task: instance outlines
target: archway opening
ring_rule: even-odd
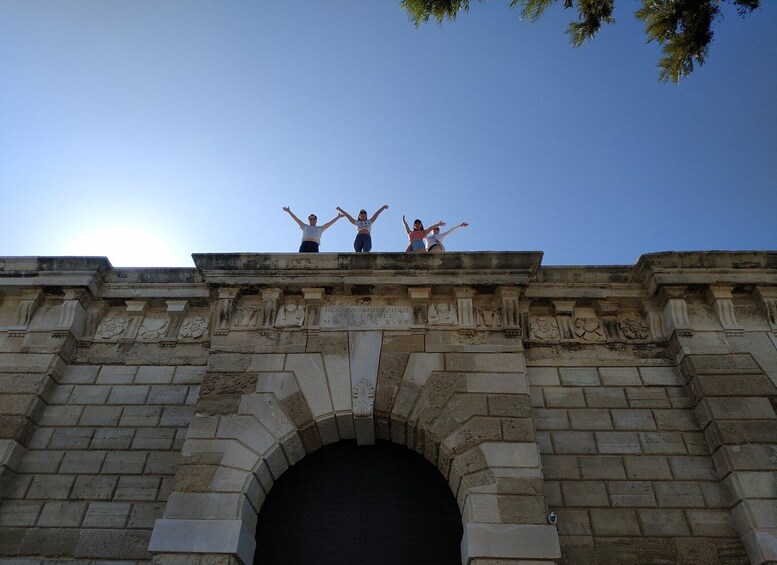
[[[417,453],[403,446],[380,441],[375,446],[357,446],[355,442],[343,441],[323,448],[307,456],[283,474],[272,488],[260,511],[256,538],[257,544],[254,565],[270,565],[367,563],[381,565],[403,565],[410,563],[433,565],[456,565],[460,563],[461,517],[450,488],[438,469]]]

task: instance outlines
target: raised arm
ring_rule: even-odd
[[[437,239],[441,239],[449,235],[453,232],[462,227],[467,227],[469,224],[466,222],[462,222],[462,223],[448,230],[437,235]]]
[[[340,207],[337,207],[336,209],[354,225],[356,224],[356,220],[350,215]]]
[[[387,205],[383,205],[379,210],[375,212],[375,213],[370,220],[370,222],[374,223],[377,219],[380,214],[385,210],[389,208],[389,206]]]
[[[405,215],[403,213],[402,219],[404,226],[408,235],[411,233],[410,227],[408,225],[406,221]]]
[[[332,225],[338,220],[343,217],[345,217],[344,213],[340,212],[337,216],[322,226],[321,225],[322,231],[323,231],[330,227]]]
[[[444,226],[447,224],[442,220],[437,223],[424,230],[424,236],[428,235],[431,231],[432,232],[435,228]]]
[[[283,206],[283,210],[289,214],[295,222],[299,225],[300,229],[304,229],[305,225],[300,219],[295,216],[288,206]]]

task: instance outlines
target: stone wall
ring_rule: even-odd
[[[634,267],[541,267],[540,253],[452,253],[444,254],[194,255],[197,269],[116,269],[100,258],[0,258],[0,563],[32,563],[58,559],[169,563],[252,563],[258,510],[274,482],[291,465],[323,445],[349,438],[366,445],[383,438],[417,450],[440,469],[459,505],[464,528],[462,563],[773,563],[777,555],[777,253],[668,253],[643,256]]]

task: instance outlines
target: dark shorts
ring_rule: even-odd
[[[354,242],[354,252],[370,252],[372,246],[371,239],[371,235],[369,234],[358,233]]]
[[[315,242],[309,241],[302,241],[299,250],[300,253],[319,253],[319,244]]]

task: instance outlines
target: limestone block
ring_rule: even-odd
[[[749,557],[752,563],[758,564],[773,563],[777,561],[777,529],[756,529],[748,532],[742,537]]]
[[[279,439],[296,430],[273,395],[264,393],[257,393],[242,395],[238,411],[238,415],[249,415],[254,417],[259,420],[264,427],[277,439]]]
[[[773,493],[772,497],[767,499],[747,499],[734,506],[731,512],[739,531],[743,532],[753,528],[773,530],[777,528],[777,501],[774,500],[777,493]]]
[[[629,387],[625,389],[628,400],[629,407],[634,408],[670,408],[671,404],[664,388],[639,388]]]
[[[695,377],[692,382],[693,391],[700,397],[722,396],[726,397],[739,396],[751,397],[770,396],[777,394],[777,388],[764,374],[740,375],[706,375],[702,374]]]
[[[640,432],[639,436],[643,452],[652,455],[685,454],[687,451],[682,435],[678,432]]]
[[[151,405],[184,405],[188,391],[188,386],[184,385],[152,385],[146,402]]]
[[[561,384],[558,369],[554,367],[527,367],[528,381],[531,386],[560,386]]]
[[[138,368],[133,382],[136,384],[149,384],[164,385],[172,383],[174,373],[176,368],[173,366],[140,366]]]
[[[32,500],[67,500],[71,489],[75,480],[75,476],[61,475],[54,476],[42,475],[37,475],[33,480],[27,494],[27,499]]]
[[[160,478],[151,476],[123,476],[119,478],[113,499],[119,501],[123,500],[128,501],[152,501],[156,499],[160,484]]]
[[[562,481],[561,485],[564,500],[567,507],[582,507],[586,508],[595,507],[609,507],[610,503],[608,497],[605,483],[600,481],[586,481],[580,482]]]
[[[61,428],[55,430],[49,443],[49,449],[87,449],[91,441],[94,430],[91,428]]]
[[[169,428],[142,428],[137,430],[131,446],[131,450],[170,450],[177,430]]]
[[[552,408],[560,408],[585,407],[586,405],[582,389],[573,387],[546,387],[542,389],[547,407]]]
[[[403,377],[403,389],[406,383],[416,385],[419,389],[424,386],[431,373],[435,371],[440,371],[444,369],[443,354],[435,353],[411,353],[407,363]],[[479,372],[483,370],[482,366],[478,371]]]
[[[123,408],[119,406],[85,406],[79,420],[79,426],[95,426],[93,427],[105,426],[110,427],[117,426],[122,415]]]
[[[552,431],[551,436],[556,454],[591,454],[596,453],[596,445],[593,433],[589,432],[571,431]]]
[[[70,365],[66,366],[57,380],[61,384],[90,384],[95,382],[98,377],[98,373],[101,369],[101,366],[79,365]]]
[[[286,458],[291,466],[300,461],[306,454],[305,448],[301,438],[297,432],[295,431],[280,439],[280,443],[284,451]]]
[[[590,517],[595,536],[640,536],[640,529],[635,510],[629,509],[608,509],[592,508],[590,511]]]
[[[164,503],[155,502],[151,503],[139,502],[133,505],[127,524],[128,528],[136,529],[140,528],[145,529],[152,529],[156,520],[163,517],[165,505]]]
[[[37,527],[69,527],[74,528],[80,526],[88,504],[84,502],[46,502],[37,521]]]
[[[532,409],[529,396],[522,394],[490,394],[487,396],[488,402],[488,412],[490,415],[522,418],[530,418],[532,415]]]
[[[115,528],[120,529],[125,527],[133,504],[126,502],[90,502],[82,523],[82,527],[87,528]]]
[[[641,386],[642,382],[637,367],[599,367],[599,373],[600,381],[603,386],[614,387],[626,387]]]
[[[603,479],[618,480],[626,478],[622,457],[594,455],[592,456],[578,456],[578,465],[583,479]]]
[[[252,450],[257,454],[263,454],[272,446],[276,443],[275,439],[259,422],[255,417],[246,415],[221,416],[217,433],[217,438],[224,439],[233,439],[238,440],[244,445]]]
[[[30,527],[34,526],[42,510],[43,503],[27,501],[4,500],[2,505],[0,505],[0,526],[5,527]]]
[[[623,389],[617,388],[594,388],[590,387],[584,389],[586,404],[589,408],[624,408],[628,406]]]
[[[442,442],[452,453],[459,453],[487,440],[498,440],[502,439],[501,423],[500,419],[476,416],[471,419],[458,428]]]
[[[605,409],[570,409],[568,412],[569,419],[573,430],[612,430],[613,426],[613,422],[610,416],[610,412]]]
[[[698,510],[686,510],[686,518],[690,527],[692,535],[696,536],[719,537],[736,537],[737,535],[733,527],[732,521],[727,510],[708,510],[698,509]]]
[[[659,537],[666,536],[675,537],[691,535],[684,514],[681,510],[655,509],[641,509],[637,511],[642,528],[643,535]]]
[[[151,553],[159,553],[226,554],[236,556],[244,563],[252,563],[255,546],[253,535],[241,520],[173,520],[163,519],[156,522],[148,548]]]
[[[242,497],[242,493],[191,493],[173,492],[170,496],[164,513],[166,519],[190,519],[205,520],[218,519],[229,520],[237,518],[240,514],[239,508]]]
[[[59,469],[59,473],[72,474],[97,474],[99,473],[106,455],[105,451],[72,451],[65,454],[61,465]]]
[[[628,454],[639,453],[642,451],[639,440],[639,436],[635,433],[631,432],[595,432],[596,443],[599,453],[606,454]]]
[[[770,472],[737,472],[729,475],[724,482],[736,495],[738,499],[751,498],[772,498],[777,496],[777,474]]]
[[[341,439],[346,440],[355,439],[356,435],[353,415],[349,412],[345,413],[341,413],[335,414],[337,425],[339,435]],[[382,439],[389,439],[388,436]]]
[[[351,402],[352,402],[351,395],[352,386],[351,381],[351,372],[348,357],[345,355],[325,354],[323,359],[332,400],[333,407],[335,411],[349,411],[352,409]]]
[[[112,499],[119,477],[115,476],[98,475],[96,476],[83,475],[77,477],[69,498],[72,500],[85,500],[106,501]],[[97,527],[109,527],[107,526],[94,526]]]
[[[322,358],[320,354],[288,354],[285,369],[294,372],[296,379],[314,418],[334,412]]]
[[[64,457],[65,452],[52,450],[45,451],[27,451],[23,458],[18,465],[19,472],[24,473],[55,473],[58,469]]]
[[[596,368],[591,367],[565,368],[561,367],[559,370],[561,384],[565,386],[600,386],[599,376]]]
[[[488,442],[482,442],[479,447],[489,467],[540,467],[540,461],[538,449],[535,443]]]
[[[128,475],[131,474],[142,474],[148,454],[145,452],[135,452],[113,451],[107,453],[104,462],[102,472],[106,474]]]
[[[639,372],[644,386],[683,386],[684,382],[678,370],[673,367],[640,367]]]
[[[552,409],[538,408],[533,411],[533,420],[537,430],[568,430],[570,426],[569,420],[566,409]]]
[[[656,429],[656,424],[651,410],[643,409],[614,409],[610,411],[615,430],[632,431],[644,431]]]
[[[276,480],[288,469],[289,464],[287,459],[280,444],[276,444],[264,457],[264,461],[266,464],[274,479]]]
[[[643,456],[627,456],[623,458],[626,471],[627,478],[633,480],[672,480],[672,474],[666,457],[645,455]]]
[[[285,400],[295,394],[299,394],[299,388],[292,372],[269,372],[259,374],[257,377],[255,392],[260,393],[269,393],[274,394],[279,401]]]
[[[704,407],[704,414],[708,414],[711,420],[754,420],[773,419],[777,418],[774,409],[767,398],[751,397],[727,397],[723,398],[713,397],[704,399],[698,404]],[[700,423],[705,424],[702,420],[700,415]],[[701,414],[697,409],[697,415]]]
[[[476,393],[517,394],[525,395],[529,394],[528,381],[524,373],[484,373],[468,373],[465,375],[467,392]]]
[[[250,363],[247,369],[252,372],[274,372],[283,370],[284,354],[272,354],[253,354],[250,359]]]
[[[669,462],[673,475],[676,480],[689,480],[716,481],[718,478],[712,459],[706,456],[696,456],[678,457],[669,457]]]
[[[647,481],[620,481],[606,483],[610,495],[610,499],[612,507],[654,507],[657,505],[651,482]]]
[[[716,467],[720,469],[725,473],[734,470],[758,471],[773,470],[777,470],[777,446],[773,445],[740,445],[738,446],[724,446],[717,450],[713,455]]]
[[[545,402],[543,393],[543,389],[540,387],[530,387],[530,393],[531,403],[532,407],[545,407]]]
[[[503,438],[506,441],[531,442],[539,442],[539,437],[535,433],[533,424],[531,418],[501,418]],[[546,432],[546,436],[549,441],[549,436]]]
[[[180,365],[175,367],[173,379],[173,384],[183,384],[192,385],[201,384],[201,383],[206,371],[206,366],[186,365]]]
[[[580,472],[577,457],[570,455],[548,455],[542,454],[541,459],[543,474],[546,479],[580,479]]]
[[[316,419],[316,424],[321,440],[324,445],[328,445],[336,442],[340,440],[336,419],[333,414],[329,414]]]
[[[80,406],[49,406],[44,412],[39,422],[39,426],[50,427],[73,426],[77,425],[84,408]]]
[[[118,385],[112,387],[107,403],[117,405],[130,405],[135,404],[140,405],[145,404],[150,390],[150,385]]]
[[[121,415],[121,419],[118,424],[123,427],[132,428],[152,428],[158,426],[162,415],[162,407],[158,406],[125,406]]]
[[[174,475],[178,467],[180,459],[180,453],[175,451],[170,452],[153,452],[149,453],[144,473],[156,475]]]
[[[69,555],[74,555],[80,535],[79,530],[74,528],[33,528],[28,530],[20,549],[22,555],[54,556]]]
[[[96,429],[90,445],[90,449],[121,450],[126,450],[130,449],[136,429],[120,428],[118,429]]]
[[[162,415],[159,422],[159,425],[165,427],[187,427],[195,412],[193,406],[165,406],[162,411]]]
[[[94,368],[99,369],[99,374],[94,382],[103,385],[128,385],[133,383],[138,366],[116,365],[102,365]]]
[[[652,411],[659,430],[682,431],[694,431],[699,429],[699,427],[693,413],[688,410],[667,410],[657,409]]]
[[[462,555],[465,559],[523,559],[527,560],[536,559],[558,559],[561,555],[556,527],[545,525],[513,524],[488,524],[464,523],[464,533],[461,544],[462,550]]]

